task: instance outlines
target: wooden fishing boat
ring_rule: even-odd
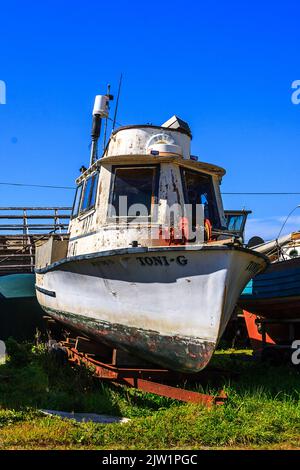
[[[90,166],[77,178],[77,188],[69,230],[69,240],[50,240],[36,248],[36,288],[38,300],[45,311],[57,321],[97,341],[126,351],[148,361],[177,371],[198,372],[207,365],[226,326],[242,290],[252,276],[266,267],[267,261],[265,256],[243,247],[238,237],[227,229],[219,186],[225,171],[218,166],[198,161],[190,152],[191,133],[187,124],[175,116],[160,126],[142,125],[122,127],[113,131],[100,160],[95,155],[101,119],[106,118],[108,96],[98,96],[95,102]]]
[[[294,339],[299,338],[300,332],[300,233],[296,232],[286,236],[280,241],[270,242],[256,248],[267,254],[272,262],[264,272],[256,276],[248,283],[241,296],[239,304],[243,309],[249,336],[255,350],[260,354],[266,345],[290,346]]]
[[[290,318],[299,318],[300,314],[300,258],[281,261],[271,264],[264,273],[257,276],[250,282],[242,293],[241,304],[246,310],[263,316],[267,318],[283,318],[283,316]]]

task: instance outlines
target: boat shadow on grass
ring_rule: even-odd
[[[0,308],[1,312],[0,319],[0,340],[5,341],[7,338],[12,337],[19,341],[33,341],[37,330],[43,334],[45,331],[45,323],[43,319],[44,313],[37,301],[36,297],[31,297],[25,298],[24,297],[11,299],[0,298]]]

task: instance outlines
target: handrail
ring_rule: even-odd
[[[28,210],[37,211],[35,210],[41,211],[60,210],[70,210],[73,208],[69,207],[61,207],[57,206],[49,207],[9,207],[1,207],[0,205],[0,211],[5,210],[3,211],[9,210],[10,211],[19,210],[17,211],[24,210]]]

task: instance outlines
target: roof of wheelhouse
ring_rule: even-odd
[[[76,184],[78,184],[89,176],[89,175],[102,166],[118,164],[117,165],[121,164],[125,166],[145,165],[154,164],[167,163],[179,165],[187,169],[217,175],[220,179],[226,174],[226,170],[216,165],[200,161],[186,160],[182,158],[174,156],[168,157],[153,157],[150,155],[145,156],[140,156],[136,157],[132,156],[112,157],[101,158],[99,159],[76,179]]]

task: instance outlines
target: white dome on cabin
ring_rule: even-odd
[[[118,129],[111,137],[107,150],[103,158],[108,157],[130,155],[162,155],[173,155],[180,156],[185,159],[190,159],[190,146],[191,136],[185,131],[161,127],[149,126],[130,126]]]

